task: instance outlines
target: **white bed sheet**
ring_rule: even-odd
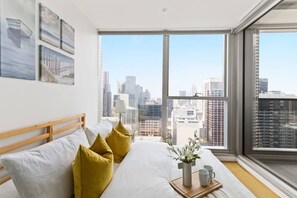
[[[167,144],[152,142],[136,142],[132,144],[131,149],[121,164],[114,164],[114,175],[112,181],[102,195],[101,198],[151,198],[167,198],[182,197],[170,186],[169,181],[181,177],[181,171],[177,167],[177,162],[172,159],[167,150]],[[216,174],[216,179],[223,184],[223,187],[206,196],[206,197],[211,198],[216,197],[223,198],[227,197],[232,198],[238,197],[243,198],[251,198],[255,197],[210,151],[206,149],[201,149],[201,159],[197,160],[193,171],[197,171],[206,164],[212,165]],[[18,194],[12,181],[11,180],[0,186],[0,198],[19,198]]]
[[[182,171],[177,168],[177,162],[172,159],[167,149],[167,144],[163,143],[143,142],[135,142],[132,146],[130,151],[122,162],[109,185],[102,195],[101,198],[113,198],[117,197],[126,198],[152,198],[156,197],[165,198],[182,197],[170,186],[169,181],[181,177]],[[216,179],[223,184],[223,187],[208,195],[209,198],[216,197],[222,198],[226,197],[235,198],[239,197],[242,198],[250,198],[255,197],[208,149],[201,149],[201,159],[196,161],[196,165],[193,169],[193,171],[197,171],[206,164],[213,166],[214,170],[216,173]]]

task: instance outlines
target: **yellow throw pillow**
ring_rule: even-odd
[[[73,163],[74,187],[75,198],[98,198],[103,192],[108,185],[112,178],[113,172],[113,156],[112,151],[102,137],[99,134],[93,144],[89,149],[81,145],[79,149],[75,159]]]
[[[129,135],[130,137],[130,133],[129,132],[125,127],[121,121],[119,121],[119,122],[115,128],[116,130],[125,135]]]
[[[111,132],[107,135],[106,140],[107,143],[111,149],[113,153],[114,157],[114,162],[119,163],[121,162],[129,151],[130,149],[130,135],[128,134],[123,134],[114,128],[113,128]]]

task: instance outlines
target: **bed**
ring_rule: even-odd
[[[127,198],[142,197],[146,198],[155,197],[182,197],[170,186],[169,181],[181,177],[181,170],[177,168],[177,162],[173,160],[167,149],[167,144],[159,142],[137,141],[132,144],[129,152],[121,163],[122,164],[115,164],[113,177],[110,183],[101,196],[103,198],[111,198],[118,197]],[[200,152],[201,159],[197,160],[196,164],[193,168],[193,171],[197,171],[206,164],[213,166],[214,170],[216,173],[216,179],[222,183],[223,187],[206,196],[209,197],[246,197],[248,198],[255,197],[212,153],[210,150],[202,148]],[[85,127],[85,116],[83,115],[71,117],[80,120],[76,123],[72,123],[68,126],[64,126],[56,130],[49,126],[45,125],[46,135],[44,136],[48,142],[52,140],[53,136],[79,126]],[[1,178],[0,179],[2,185],[0,185],[0,198],[18,198],[20,197],[12,180],[6,176]],[[0,148],[0,154],[4,154],[11,145],[7,145],[6,149]],[[67,118],[58,123],[63,123],[72,119]],[[49,123],[53,124],[57,124],[57,121]],[[3,133],[0,140],[4,137]],[[34,125],[38,127],[42,125]]]

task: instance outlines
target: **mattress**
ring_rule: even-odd
[[[181,177],[183,171],[177,168],[177,161],[173,160],[167,149],[168,145],[164,143],[148,142],[135,142],[132,146],[130,151],[120,165],[111,182],[101,197],[104,198],[112,198],[116,197],[127,198],[147,198],[158,197],[165,198],[182,197],[170,186],[169,181]],[[205,149],[201,149],[200,152],[201,159],[196,160],[196,164],[193,168],[193,171],[197,171],[207,164],[213,166],[218,181],[222,183],[223,187],[206,196],[208,197],[218,197],[222,198],[227,197],[233,198],[237,197],[244,198],[244,197],[249,198],[255,197],[215,156],[214,156],[210,150]]]
[[[129,152],[121,164],[115,164],[114,169],[114,174],[111,182],[102,195],[101,198],[112,198],[116,197],[125,198],[150,198],[154,197],[167,198],[182,197],[170,186],[169,181],[181,177],[182,171],[177,168],[177,163],[170,155],[167,149],[167,144],[156,142],[144,142],[142,141],[133,143]],[[223,187],[206,196],[210,198],[215,197],[223,198],[228,197],[232,198],[236,197],[245,198],[243,197],[250,198],[255,197],[209,150],[201,148],[200,153],[201,159],[196,160],[196,164],[193,168],[193,171],[197,171],[205,165],[207,164],[213,166],[214,170],[216,173],[216,179],[223,184]],[[11,180],[0,186],[0,198],[19,198],[13,182]]]

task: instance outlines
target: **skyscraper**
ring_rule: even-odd
[[[112,112],[111,106],[112,108],[111,93],[109,81],[109,72],[105,71],[104,70],[103,77],[103,117],[110,117]]]
[[[208,143],[212,146],[224,146],[224,112],[224,101],[218,100],[206,100],[204,104],[204,127],[206,131],[206,139]],[[208,97],[223,96],[224,94],[223,88],[224,88],[222,80],[217,78],[211,78],[204,82],[204,93],[206,97]]]
[[[132,107],[137,107],[136,104],[137,104],[136,99],[137,101],[136,94],[136,77],[134,76],[126,76],[125,87],[125,93],[129,94],[129,106]]]
[[[259,81],[259,93],[267,93],[268,91],[268,79],[266,78],[260,78]]]
[[[254,140],[253,145],[257,148],[297,148],[297,97],[287,94],[282,94],[269,93],[265,94],[260,94],[259,96],[257,116],[258,117],[256,125],[257,125],[257,129],[254,133]]]
[[[162,124],[161,115],[161,105],[153,104],[146,104],[144,105],[139,105],[138,108],[139,127],[139,131],[140,135],[147,136],[161,136],[161,128]]]

